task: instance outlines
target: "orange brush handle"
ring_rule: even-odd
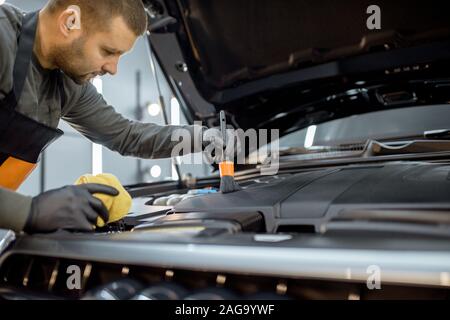
[[[226,161],[219,163],[220,176],[222,177],[225,176],[234,176],[234,163],[230,161]]]

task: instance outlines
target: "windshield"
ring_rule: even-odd
[[[281,148],[323,146],[336,146],[344,144],[359,143],[363,143],[370,139],[377,139],[379,140],[396,137],[422,136],[424,131],[426,131],[450,128],[450,105],[432,105],[430,106],[412,107],[382,111],[352,116],[323,123],[316,126],[312,126],[289,134],[280,138],[279,143]]]

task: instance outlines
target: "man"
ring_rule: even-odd
[[[87,138],[121,154],[145,158],[168,158],[175,143],[170,140],[173,131],[182,128],[194,132],[194,126],[161,126],[130,121],[114,111],[113,107],[109,106],[88,80],[106,74],[116,75],[119,58],[133,47],[138,37],[147,30],[147,17],[141,0],[50,0],[41,11],[24,15],[20,10],[7,4],[0,5],[0,227],[19,231],[24,230],[29,233],[54,231],[60,229],[91,231],[99,215],[107,222],[108,212],[101,202],[91,194],[98,193],[115,196],[118,190],[102,185],[69,186],[47,192],[32,198],[14,192],[37,164],[41,151],[63,133],[57,129],[59,120],[63,119]]]

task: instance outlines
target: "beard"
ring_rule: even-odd
[[[86,40],[85,37],[81,37],[75,40],[70,44],[66,46],[58,47],[53,48],[53,60],[58,68],[61,70],[78,85],[82,85],[88,82],[93,78],[102,73],[94,72],[88,72],[86,65],[88,63],[88,59],[85,58],[84,49],[83,51]]]

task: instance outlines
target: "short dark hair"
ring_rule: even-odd
[[[48,7],[51,12],[55,12],[58,10],[63,10],[72,5],[76,5],[80,7],[81,11],[81,17],[82,25],[87,25],[88,30],[106,29],[101,26],[108,26],[107,22],[118,16],[122,17],[130,29],[137,36],[143,35],[147,28],[147,17],[142,0],[49,0]]]

